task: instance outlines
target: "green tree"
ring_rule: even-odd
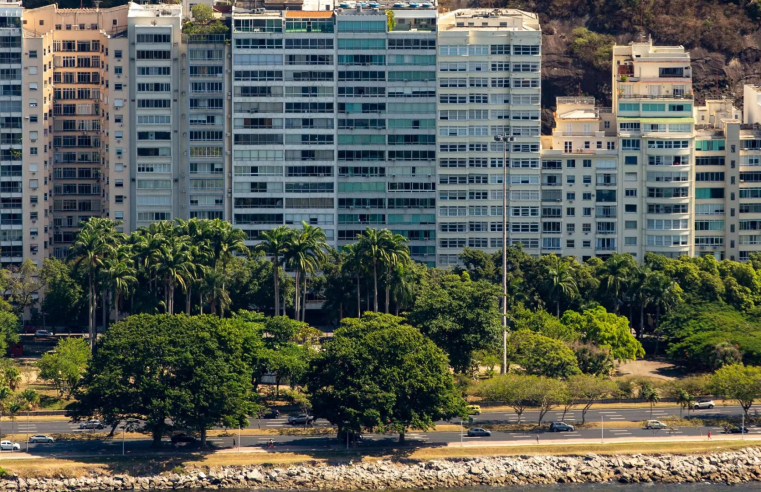
[[[582,410],[582,425],[585,423],[586,413],[597,400],[613,395],[617,393],[617,385],[612,380],[588,374],[581,374],[572,376],[567,379],[567,386],[570,397],[574,404],[583,405]]]
[[[387,314],[367,313],[360,319],[346,318],[334,336],[312,362],[307,377],[307,386],[316,418],[324,418],[338,427],[339,434],[345,431],[358,431],[368,427],[398,432],[401,444],[408,429],[428,430],[441,418],[465,414],[465,403],[456,389],[445,353],[413,327],[405,324],[403,319]]]
[[[389,314],[393,274],[399,269],[397,268],[402,268],[408,264],[411,260],[409,247],[407,245],[408,239],[399,234],[392,234],[388,239],[388,245],[383,258],[383,263],[386,269],[385,288],[385,313]]]
[[[602,34],[591,31],[584,27],[579,27],[572,30],[570,49],[574,56],[586,64],[593,66],[596,70],[609,73],[612,59],[612,49],[616,39],[612,35]]]
[[[213,19],[214,15],[213,8],[207,5],[203,4],[196,4],[191,7],[192,16],[195,21],[203,24],[207,23]]]
[[[99,273],[105,266],[107,258],[114,252],[116,245],[122,237],[115,229],[122,222],[106,219],[92,218],[85,222],[70,249],[69,255],[74,261],[75,266],[81,265],[86,269],[88,277],[88,320],[90,344],[91,351],[93,349],[96,335],[95,331],[96,319],[95,308],[98,298],[96,288]]]
[[[572,273],[572,266],[571,262],[568,258],[563,259],[553,254],[543,258],[545,264],[544,281],[544,288],[549,298],[554,302],[555,306],[556,317],[560,319],[560,305],[564,300],[569,299],[578,294],[578,288]]]
[[[501,316],[497,305],[502,293],[496,286],[484,281],[474,282],[469,279],[467,274],[457,275],[446,274],[428,284],[418,295],[414,305],[407,316],[409,322],[430,338],[449,355],[450,362],[455,371],[463,373],[471,370],[474,364],[474,352],[492,347],[501,331]]]
[[[0,311],[0,354],[7,354],[11,345],[19,342],[19,335],[20,323],[18,317],[13,313],[6,311]]]
[[[540,376],[535,381],[531,388],[533,394],[532,398],[539,409],[538,420],[537,422],[540,426],[547,413],[555,407],[563,402],[566,397],[566,389],[565,382],[557,379]]]
[[[510,337],[509,342],[515,353],[515,360],[527,374],[539,375],[554,378],[563,378],[580,373],[577,361],[572,350],[562,342],[530,332],[525,331],[513,333]]]
[[[285,226],[281,226],[268,231],[262,231],[261,236],[262,240],[256,247],[259,252],[271,257],[274,289],[275,294],[274,315],[277,316],[281,315],[280,308],[279,267],[280,259],[287,252],[290,239],[294,232]]]
[[[17,315],[23,319],[24,314],[27,309],[33,307],[37,302],[38,295],[43,288],[43,282],[37,267],[30,259],[25,259],[20,266],[13,265],[2,272],[6,277],[6,288],[9,295],[9,299],[12,304]]]
[[[248,425],[247,415],[254,414],[250,389],[251,374],[243,355],[245,340],[254,335],[246,323],[230,321],[207,315],[191,317],[183,316],[181,320],[182,326],[181,341],[183,352],[178,359],[178,364],[173,375],[175,391],[170,406],[175,426],[194,430],[200,433],[202,447],[206,446],[207,430],[216,425],[235,427]]]
[[[653,415],[653,411],[654,405],[660,401],[660,392],[658,388],[652,383],[646,380],[642,380],[638,382],[639,389],[638,392],[638,397],[644,400],[650,404],[650,418],[652,419]]]
[[[619,361],[633,360],[644,357],[644,350],[640,342],[632,335],[628,320],[624,317],[608,312],[603,307],[599,306],[580,313],[569,311],[563,315],[561,322],[580,335],[581,340],[592,343],[601,348],[610,350],[612,356]]]
[[[373,311],[378,312],[378,265],[382,263],[387,256],[391,245],[392,234],[386,229],[380,230],[367,227],[362,234],[358,236],[357,247],[363,258],[370,264],[373,277],[374,306]]]
[[[52,258],[45,258],[40,274],[46,286],[41,306],[44,320],[49,317],[55,323],[66,323],[66,320],[76,320],[81,310],[82,297],[83,293],[82,289],[77,281],[71,277],[71,272],[67,264]]]
[[[615,361],[608,348],[601,348],[591,343],[576,342],[570,345],[575,355],[580,369],[582,373],[598,376],[609,376],[615,371]]]
[[[708,388],[714,395],[728,399],[736,400],[744,410],[746,421],[749,417],[748,413],[755,400],[761,396],[761,367],[753,366],[747,366],[740,364],[736,364],[722,367],[709,377],[708,384]]]
[[[522,414],[527,407],[534,404],[534,389],[539,376],[516,374],[503,374],[481,382],[472,390],[474,394],[489,402],[502,402],[511,407],[512,407],[518,418],[518,423],[521,422]]]
[[[36,364],[40,372],[38,377],[52,383],[61,397],[70,397],[77,387],[87,368],[90,357],[90,350],[85,340],[80,338],[61,338],[58,343],[54,352],[44,354]]]

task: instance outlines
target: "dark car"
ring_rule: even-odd
[[[265,419],[274,419],[279,418],[280,414],[279,410],[269,410],[260,414],[260,418]]]
[[[736,426],[732,426],[725,429],[727,433],[733,434],[744,433],[748,433],[749,429],[746,427],[738,425],[734,425]]]
[[[571,432],[575,430],[574,427],[563,422],[552,422],[549,427],[550,432],[558,432],[569,431]]]
[[[472,437],[489,437],[491,436],[491,432],[482,428],[472,428],[467,430],[467,436]]]
[[[338,434],[337,438],[340,443],[345,444],[347,441],[347,438],[350,443],[358,443],[364,441],[364,436],[360,433],[343,431]]]
[[[179,433],[181,434],[176,434],[171,437],[171,440],[172,444],[183,443],[194,443],[198,440],[196,438],[190,435],[183,433]]]

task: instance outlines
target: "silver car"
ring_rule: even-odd
[[[54,442],[54,438],[50,436],[44,435],[34,435],[29,438],[29,442],[32,443],[52,443]]]
[[[468,429],[467,434],[468,437],[489,437],[491,436],[491,432],[482,428],[470,428],[472,429]]]

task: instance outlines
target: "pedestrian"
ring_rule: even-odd
[[[709,440],[711,440],[711,431],[709,430],[707,434],[708,441]]]
[[[539,444],[539,437],[537,433],[536,438],[536,443]]]
[[[237,440],[233,439],[233,448],[237,447],[236,446],[236,441]]]

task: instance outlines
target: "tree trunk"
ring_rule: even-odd
[[[207,444],[207,428],[202,428],[200,434],[201,440],[200,444],[202,448],[205,448]]]
[[[300,292],[300,272],[299,268],[295,268],[295,282],[296,286],[294,299],[295,303],[294,310],[294,318],[297,322],[299,320],[300,306],[299,302]]]
[[[275,302],[275,316],[278,316],[280,312],[279,295],[279,287],[278,268],[278,264],[277,255],[275,254],[272,261],[273,265],[274,294]]]
[[[357,304],[358,310],[357,317],[361,319],[361,302],[360,281],[360,277],[358,273],[357,278]]]
[[[102,302],[102,323],[104,334],[106,330],[107,311],[108,307],[108,296],[109,292],[110,291],[106,290],[103,293],[101,302]]]
[[[639,326],[639,330],[638,337],[641,339],[643,335],[644,327],[644,302],[640,303],[640,313]]]
[[[115,431],[117,428],[119,424],[119,421],[117,421],[111,425],[111,429],[108,435],[108,437],[114,437]]]
[[[168,313],[172,315],[174,314],[174,286],[173,282],[168,283],[167,292],[168,299],[167,301]]]
[[[404,432],[400,432],[399,437],[399,444],[405,444],[405,434]]]
[[[91,352],[94,348],[94,343],[95,339],[94,335],[93,312],[93,298],[94,292],[93,277],[93,273],[90,269],[89,276],[89,290],[88,299],[89,303],[88,314],[88,324],[90,340],[90,344]]]
[[[374,288],[374,312],[378,312],[378,294],[377,271],[377,263],[375,259],[373,262],[373,266]]]
[[[301,298],[301,321],[306,321],[307,317],[307,274],[308,273],[304,272],[304,292]]]
[[[119,319],[119,309],[121,297],[120,293],[116,290],[115,297],[115,323],[118,323]]]
[[[390,286],[391,276],[390,267],[389,267],[386,280],[385,295],[385,313],[389,315],[390,309]]]
[[[186,313],[187,315],[191,315],[191,305],[192,289],[189,284],[188,287],[186,295]]]
[[[560,318],[560,302],[559,298],[556,302],[556,316],[559,320]],[[502,302],[506,302],[506,298],[502,300],[504,301]]]
[[[163,428],[161,427],[157,427],[152,430],[152,442],[151,447],[156,448],[160,448],[161,446],[161,441],[163,432]]]

